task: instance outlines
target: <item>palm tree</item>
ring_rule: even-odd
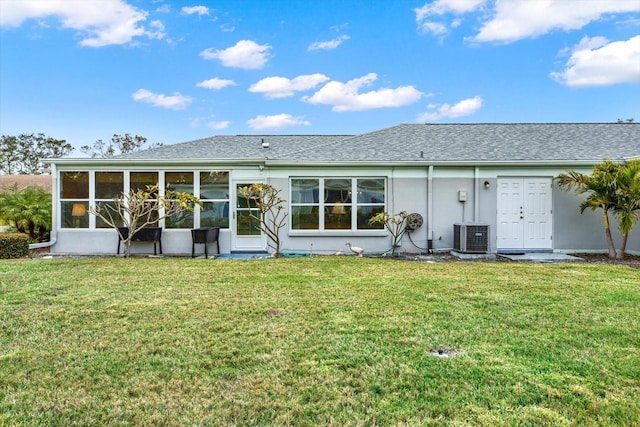
[[[52,206],[51,195],[41,188],[34,186],[27,187],[19,191],[16,186],[4,188],[0,196],[0,218],[14,225],[19,232],[28,234],[30,238],[40,241],[45,240],[47,231],[51,226],[51,215]]]
[[[622,241],[616,258],[623,259],[628,238],[632,230],[640,218],[640,160],[633,160],[620,168],[617,180],[617,202],[614,211],[618,220],[618,228],[622,236]]]
[[[588,193],[587,197],[580,205],[580,212],[582,213],[587,209],[594,211],[599,208],[603,209],[603,214],[605,233],[607,241],[609,258],[616,258],[616,250],[611,233],[610,224],[609,213],[614,207],[616,203],[616,194],[615,196],[616,185],[617,165],[610,161],[607,161],[594,167],[592,175],[588,175],[572,170],[569,171],[565,174],[560,174],[556,179],[557,184],[566,191],[573,190],[576,194],[580,195]]]
[[[608,246],[609,258],[623,259],[628,237],[640,217],[640,161],[634,160],[624,164],[615,163],[609,160],[593,167],[593,173],[589,175],[571,170],[556,177],[557,184],[566,191],[574,190],[577,195],[588,194],[580,206],[581,214],[587,209],[594,211],[599,208],[603,210],[604,227]],[[620,248],[617,252],[611,234],[609,212],[611,212],[617,217],[618,229],[622,235],[622,242]]]

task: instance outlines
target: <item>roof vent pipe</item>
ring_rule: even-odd
[[[265,142],[263,137],[263,139],[261,139],[261,145],[263,149],[268,149],[269,147],[269,142]]]

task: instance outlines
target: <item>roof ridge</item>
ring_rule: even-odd
[[[261,138],[266,137],[304,137],[308,136],[310,137],[319,136],[323,137],[340,136],[353,136],[356,134],[269,134],[265,135],[259,134],[237,134],[235,135],[216,135],[210,138],[214,138],[218,136],[229,136],[234,137],[232,136],[243,137],[257,137]]]
[[[428,126],[460,126],[483,125],[493,126],[502,125],[506,126],[525,125],[599,125],[622,124],[640,124],[640,122],[475,122],[471,123],[403,123],[399,125],[391,127],[391,128],[404,125],[413,126],[419,126],[423,125]]]

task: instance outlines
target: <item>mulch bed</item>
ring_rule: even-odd
[[[594,254],[590,253],[586,254],[577,253],[572,255],[585,259],[586,262],[604,264],[613,264],[626,265],[630,267],[636,268],[640,268],[640,255],[625,255],[625,258],[621,260],[613,260],[609,258],[607,254]]]
[[[428,255],[418,255],[408,254],[395,257],[387,257],[387,259],[399,259],[429,262],[440,262],[444,261],[455,262],[522,262],[509,260],[508,258],[499,256],[494,259],[485,259],[481,258],[473,259],[462,259],[454,256],[448,253],[436,253]],[[640,269],[640,255],[625,255],[625,258],[621,260],[614,259],[610,259],[606,253],[572,253],[571,255],[584,259],[588,263],[623,265]]]
[[[571,255],[579,257],[590,263],[606,264],[625,265],[634,268],[640,269],[640,255],[625,255],[624,260],[615,260],[609,259],[607,254],[603,253],[576,253]],[[443,261],[478,262],[518,262],[516,261],[511,261],[503,257],[499,257],[494,260],[485,260],[481,259],[475,260],[462,260],[447,253],[433,254],[426,256],[405,255],[392,258],[388,256],[388,259],[400,259],[420,261],[442,262]],[[30,250],[29,258],[39,258],[49,254],[49,248],[41,248],[40,249]]]

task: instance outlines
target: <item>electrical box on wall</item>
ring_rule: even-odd
[[[460,203],[461,202],[466,202],[467,200],[467,192],[462,190],[459,190],[458,194]]]

